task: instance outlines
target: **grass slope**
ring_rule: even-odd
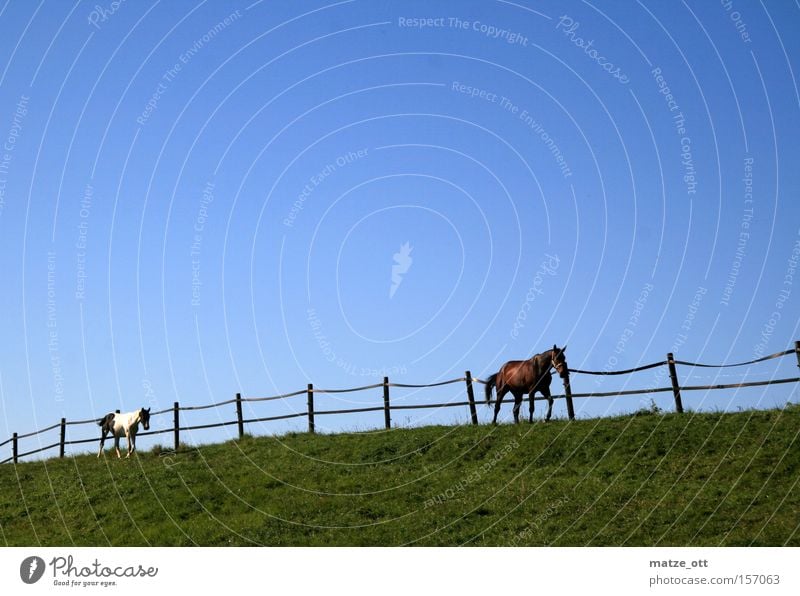
[[[800,444],[800,407],[724,414],[647,415],[530,425],[435,427],[368,433],[251,438],[170,453],[154,449],[128,461],[88,456],[0,466],[0,544],[13,545],[510,545],[800,545]]]

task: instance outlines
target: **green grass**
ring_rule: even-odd
[[[155,448],[129,460],[99,459],[92,455],[0,466],[0,544],[24,545],[596,545],[800,545],[800,407],[790,406],[781,410],[711,413],[661,414],[644,411],[637,415],[569,422],[561,420],[530,425],[431,427],[384,432],[251,438],[171,453]]]

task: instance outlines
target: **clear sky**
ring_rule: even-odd
[[[0,296],[0,439],[67,419],[100,418],[107,410],[204,404],[242,395],[265,396],[315,386],[349,387],[379,382],[426,383],[462,376],[466,369],[484,379],[505,363],[566,343],[572,368],[617,370],[660,360],[671,350],[680,359],[710,363],[739,362],[786,349],[799,337],[800,181],[799,6],[789,2],[664,2],[350,1],[189,2],[188,1],[5,2],[0,9],[0,237],[4,288]],[[779,406],[798,397],[794,384],[767,389],[685,393],[684,406],[700,410]],[[678,369],[682,383],[701,384],[797,376],[797,361],[793,356],[744,369]],[[572,376],[573,392],[605,391],[669,385],[661,370],[616,378]],[[651,402],[635,397],[575,401],[580,417],[630,412]],[[397,425],[465,422],[469,411],[458,409],[395,412]],[[463,384],[432,390],[392,390],[394,403],[464,400]],[[322,431],[376,428],[383,423],[380,413],[317,418]],[[381,390],[317,398],[317,409],[381,404]],[[302,397],[247,408],[253,418],[305,409]],[[185,414],[186,425],[234,418],[230,408]],[[248,428],[256,434],[305,428],[300,420]],[[231,427],[185,436],[188,441],[222,440],[236,431]],[[670,410],[671,395],[659,394],[656,403]],[[166,416],[153,420],[156,428],[172,424]]]

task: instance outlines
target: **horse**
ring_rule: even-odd
[[[548,401],[548,409],[545,421],[549,421],[551,416],[553,403],[550,391],[552,377],[550,369],[554,367],[561,378],[566,378],[568,374],[568,366],[564,354],[566,347],[558,348],[555,344],[553,348],[524,361],[509,361],[504,364],[497,373],[490,376],[485,384],[485,393],[487,405],[491,400],[492,387],[496,387],[497,397],[494,413],[493,424],[497,424],[497,419],[503,398],[507,392],[511,392],[515,400],[513,411],[515,423],[519,423],[519,413],[524,394],[528,394],[530,399],[529,410],[529,422],[533,423],[534,405],[534,395],[538,390]]]
[[[104,444],[107,434],[112,433],[114,437],[114,443],[117,456],[121,458],[119,447],[120,438],[124,434],[128,444],[128,452],[125,458],[130,457],[131,453],[135,451],[135,437],[138,431],[139,423],[143,425],[145,430],[149,430],[150,412],[150,408],[143,408],[137,411],[126,413],[109,413],[97,423],[101,428],[100,449],[98,453],[98,459],[103,452]]]

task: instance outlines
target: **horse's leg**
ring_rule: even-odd
[[[529,408],[529,423],[532,423],[534,414],[535,406],[535,400],[534,398],[535,394],[535,390],[531,390],[529,393],[529,401],[530,399]]]
[[[546,417],[545,422],[549,421],[551,417],[553,402],[550,391],[549,386],[541,387],[541,392],[548,401],[548,409]]]
[[[118,458],[121,458],[121,454],[119,448],[120,435],[117,434],[116,431],[112,431],[114,432],[114,442],[116,454]]]
[[[131,434],[130,430],[126,429],[125,434],[126,434],[127,446],[128,450],[127,451],[126,458],[129,458],[131,454],[132,449],[131,438]]]
[[[493,424],[497,425],[497,418],[500,411],[502,401],[504,396],[509,390],[505,387],[501,388],[496,387],[497,400],[496,401],[494,413]]]
[[[101,432],[100,448],[99,449],[97,457],[99,458],[100,456],[103,452],[104,444],[106,437],[107,433],[105,429],[104,428]]]
[[[518,391],[513,391],[514,399],[515,401],[513,409],[514,420],[515,424],[519,424],[519,414],[522,402],[523,396],[524,394]]]

